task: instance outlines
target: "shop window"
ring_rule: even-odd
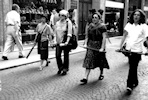
[[[50,18],[50,13],[53,8],[59,9],[61,4],[61,0],[13,0],[13,3],[15,3],[19,5],[20,7],[21,22],[21,26],[22,40],[23,44],[28,44],[33,43],[36,33],[36,31],[35,30],[37,25],[40,21],[40,15],[44,14],[45,15],[46,15],[49,20]]]

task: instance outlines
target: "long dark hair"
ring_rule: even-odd
[[[146,16],[144,12],[140,9],[135,9],[137,10],[133,11],[129,19],[129,23],[133,24],[134,22],[133,15],[134,17],[135,12],[140,12],[140,19],[138,24],[142,24],[146,23]]]

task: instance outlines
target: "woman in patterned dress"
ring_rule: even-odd
[[[85,77],[81,80],[79,80],[83,83],[81,84],[86,84],[88,79],[88,77],[90,73],[91,69],[94,69],[98,67],[100,68],[100,73],[99,80],[102,80],[104,78],[103,73],[103,69],[105,68],[109,69],[109,67],[106,57],[105,52],[102,51],[105,51],[106,39],[106,29],[105,25],[101,22],[101,17],[100,13],[98,13],[96,12],[93,16],[92,22],[89,26],[85,41],[84,46],[96,49],[98,49],[98,51],[93,50],[89,49],[87,49],[86,55],[84,60],[83,67],[86,68],[85,75]]]

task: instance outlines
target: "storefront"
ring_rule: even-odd
[[[60,9],[62,8],[62,4],[61,0],[13,0],[13,4],[14,3],[19,5],[21,9],[20,13],[21,17],[21,27],[22,39],[22,43],[25,45],[33,43],[33,41],[35,37],[36,34],[35,29],[37,25],[40,21],[40,15],[44,14],[45,15],[46,15],[49,20],[50,18],[50,12],[51,12],[53,8]]]
[[[106,3],[105,8],[106,6],[105,15],[105,23],[107,27],[108,35],[110,36],[112,36],[121,35],[119,34],[123,32],[121,32],[123,25],[123,20],[122,22],[124,10],[124,3],[122,3],[122,0],[113,0],[115,1],[111,0],[113,1],[107,0]]]

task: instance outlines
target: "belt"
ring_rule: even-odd
[[[12,24],[7,24],[7,26],[15,26]]]

